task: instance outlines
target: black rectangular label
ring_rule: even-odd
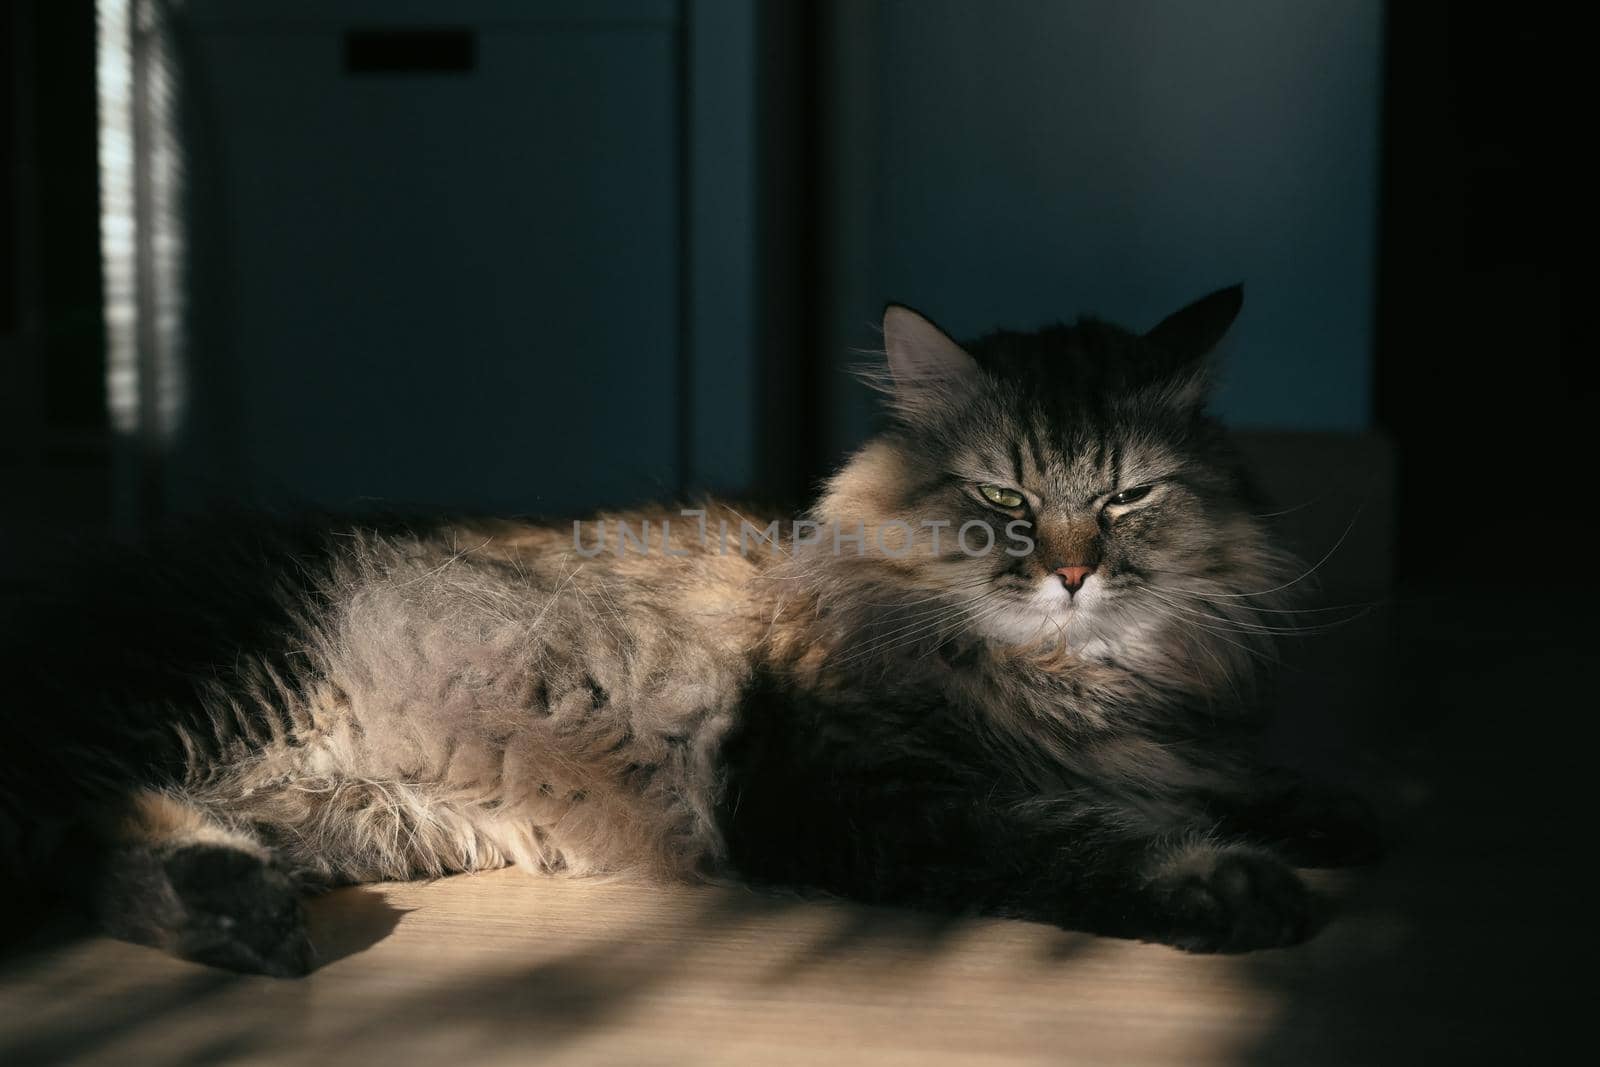
[[[349,73],[374,73],[421,74],[470,72],[474,67],[476,58],[476,39],[473,30],[461,28],[408,28],[404,29],[367,29],[347,31],[344,38],[345,68]]]

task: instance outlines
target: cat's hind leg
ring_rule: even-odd
[[[287,977],[303,975],[312,967],[313,953],[306,931],[299,886],[271,850],[247,834],[224,826],[176,794],[151,791],[136,795],[129,813],[110,834],[89,888],[91,910],[104,930],[115,937],[160,948],[182,958],[237,971]]]

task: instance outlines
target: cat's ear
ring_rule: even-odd
[[[1177,364],[1189,364],[1201,360],[1215,348],[1234,321],[1243,305],[1243,285],[1235,285],[1214,292],[1169,315],[1144,335],[1145,341],[1159,349]]]
[[[894,405],[902,414],[913,418],[947,412],[962,405],[973,394],[981,380],[982,372],[977,363],[954,341],[926,317],[902,305],[889,304],[883,314],[883,332],[888,371],[887,390]]]
[[[1243,285],[1234,285],[1207,295],[1168,316],[1144,335],[1143,341],[1158,354],[1163,370],[1158,390],[1163,400],[1180,406],[1197,407],[1203,403],[1209,393],[1213,375],[1210,356],[1231,326],[1242,307]]]

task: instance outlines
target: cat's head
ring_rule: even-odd
[[[1037,644],[1110,660],[1153,654],[1196,659],[1265,625],[1258,621],[1285,566],[1253,516],[1245,485],[1219,424],[1206,414],[1213,351],[1240,309],[1243,294],[1237,286],[1206,296],[1141,334],[1091,319],[1029,333],[998,332],[961,346],[916,311],[891,305],[883,317],[886,364],[880,378],[894,421],[832,479],[815,513],[826,527],[865,532],[865,553],[845,536],[832,571],[842,583],[869,584],[878,603],[897,604],[883,633],[909,644],[960,630],[1017,646]]]

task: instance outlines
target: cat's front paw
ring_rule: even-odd
[[[1149,886],[1155,913],[1150,936],[1192,952],[1236,952],[1294,944],[1306,939],[1313,931],[1312,896],[1294,871],[1273,855],[1243,847],[1198,843],[1184,846],[1160,860]]]

